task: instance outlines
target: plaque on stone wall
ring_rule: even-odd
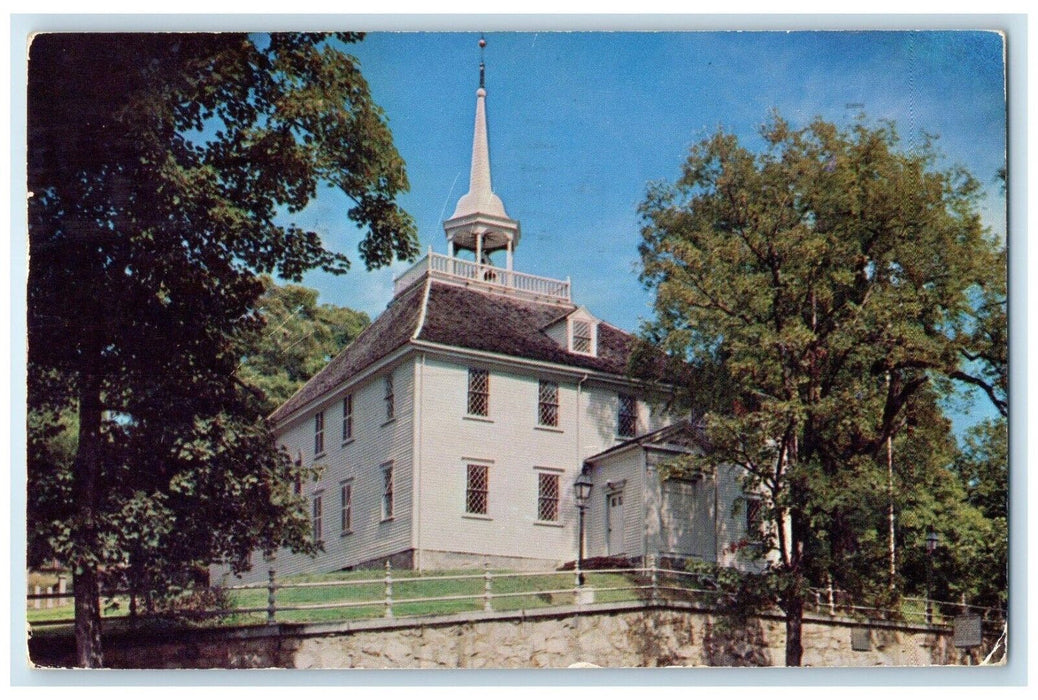
[[[981,617],[978,615],[959,615],[954,618],[954,646],[961,648],[968,648],[982,645],[982,628]]]
[[[853,627],[851,636],[852,651],[871,651],[871,630],[866,627]]]

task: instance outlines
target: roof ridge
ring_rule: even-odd
[[[609,322],[602,319],[598,319],[599,325],[604,325],[609,327],[628,336],[637,338],[638,337],[635,332],[629,331],[622,328],[614,324]]]
[[[425,323],[431,284],[432,280],[432,276],[427,275],[426,277],[422,303],[420,308],[419,317],[415,329],[410,338],[412,341],[417,339],[420,335]]]

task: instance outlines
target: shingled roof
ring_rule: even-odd
[[[433,281],[430,288],[425,321],[418,339],[435,343],[617,374],[624,374],[632,340],[631,335],[602,322],[598,330],[598,357],[568,352],[544,332],[546,328],[575,311],[577,307],[571,304],[547,303]]]
[[[589,457],[584,460],[585,465],[593,465],[606,457],[634,446],[647,447],[677,447],[690,451],[698,450],[706,452],[710,450],[710,444],[707,438],[704,424],[700,421],[685,419],[648,433],[634,437]]]
[[[351,377],[407,343],[413,338],[447,346],[482,351],[618,375],[624,375],[634,339],[631,335],[606,323],[600,323],[598,329],[598,357],[568,352],[545,333],[545,329],[577,309],[573,304],[539,301],[514,295],[501,294],[479,288],[462,286],[427,277],[396,296],[384,312],[347,347],[269,417],[272,422],[279,422],[307,404],[334,390]],[[425,306],[424,321],[422,315],[423,301]]]
[[[394,298],[385,311],[368,327],[321,370],[307,381],[297,392],[270,415],[269,420],[274,423],[280,422],[308,403],[334,390],[349,378],[408,342],[416,329],[424,296],[424,285],[417,284]]]

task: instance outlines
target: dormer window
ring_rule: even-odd
[[[578,321],[574,320],[572,324],[572,351],[584,354],[591,354],[593,351],[593,344],[591,324],[586,321]]]
[[[598,357],[598,339],[599,321],[582,306],[545,327],[543,331],[558,344],[568,352]]]
[[[597,356],[597,323],[591,318],[571,318],[569,320],[569,351],[576,353],[593,356]]]

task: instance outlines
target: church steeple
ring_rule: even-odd
[[[461,197],[452,216],[443,224],[448,242],[448,254],[453,258],[456,250],[469,250],[473,252],[477,262],[486,262],[490,253],[497,250],[506,250],[507,258],[506,269],[512,269],[512,255],[520,235],[519,222],[508,217],[501,199],[492,190],[486,112],[485,66],[481,56],[487,41],[481,37],[480,85],[476,92],[476,110],[469,187],[468,192]]]

